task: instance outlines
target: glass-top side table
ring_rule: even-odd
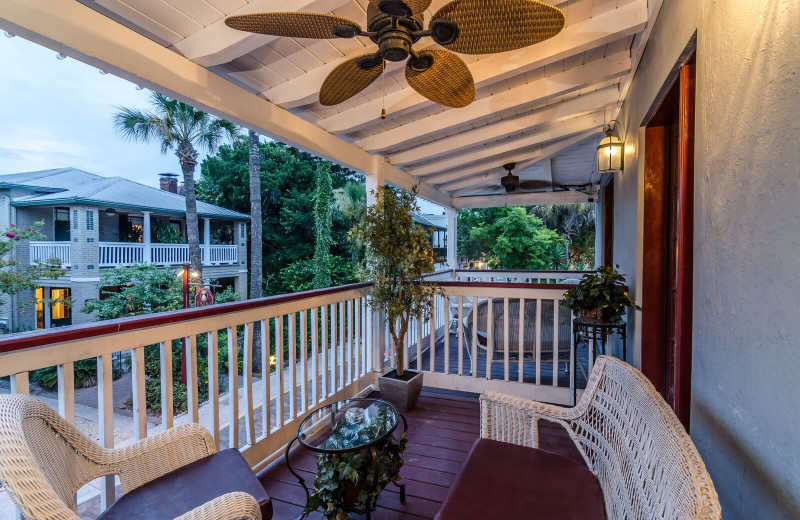
[[[394,405],[386,401],[366,398],[354,398],[333,403],[311,413],[304,418],[298,428],[298,433],[288,444],[285,451],[285,461],[288,469],[303,487],[308,501],[310,497],[310,491],[302,477],[291,468],[289,453],[295,442],[316,453],[341,454],[364,450],[368,450],[372,458],[374,472],[378,473],[377,448],[391,436],[402,419],[404,431],[407,431],[407,421]],[[351,509],[340,506],[343,510],[365,515],[368,520],[376,507],[377,497],[373,502],[368,499],[368,503],[361,508]],[[400,500],[405,503],[405,485],[396,483],[400,489]]]

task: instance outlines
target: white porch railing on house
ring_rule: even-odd
[[[382,315],[369,309],[370,283],[347,286],[166,313],[19,334],[0,340],[0,377],[11,376],[11,392],[28,393],[30,371],[48,366],[57,365],[59,412],[69,421],[75,421],[74,361],[97,357],[98,375],[98,417],[100,442],[109,447],[114,443],[111,360],[114,355],[122,351],[131,359],[134,439],[147,436],[144,349],[156,349],[160,356],[162,426],[174,425],[172,385],[172,340],[186,337],[188,394],[188,420],[205,424],[220,447],[239,447],[252,467],[260,468],[275,458],[297,430],[300,418],[333,401],[349,398],[376,387],[379,373],[392,365],[393,349]],[[548,340],[557,351],[561,331],[558,304],[568,286],[453,282],[454,272],[447,271],[428,276],[428,280],[440,283],[447,295],[434,298],[432,319],[413,324],[405,345],[407,366],[425,371],[424,385],[476,392],[491,389],[556,403],[571,403],[576,371],[572,368],[572,355],[548,369],[543,357]],[[535,344],[527,356],[513,356],[510,323],[519,319],[519,330],[527,330],[525,312],[510,313],[514,299],[522,302],[518,309],[535,309]],[[230,393],[221,407],[218,351],[222,337],[227,344],[228,381],[237,381],[239,355],[243,357],[242,389]],[[270,352],[275,352],[275,365],[264,379],[254,378],[252,359],[258,350],[262,367],[270,367]],[[479,331],[480,312],[469,311],[487,305],[489,330]],[[107,478],[102,491],[107,505],[113,501],[113,478]],[[197,389],[200,381],[208,381],[208,402],[200,404]],[[207,373],[198,373],[198,353],[207,359]],[[507,319],[498,320],[492,314],[497,308],[498,301]],[[197,352],[200,337],[208,345],[207,352]],[[549,318],[543,319],[547,304],[553,310]],[[482,331],[487,341],[479,341]],[[521,332],[518,345],[524,345]]]
[[[556,271],[548,270],[536,271],[514,270],[490,270],[468,269],[459,269],[455,271],[455,280],[467,282],[475,282],[479,281],[490,282],[533,283],[576,283],[585,275],[593,271]]]
[[[70,267],[70,243],[57,241],[38,241],[36,242],[31,242],[29,250],[31,266],[37,262],[46,263],[55,258],[60,260],[63,267]]]
[[[149,248],[150,252],[148,257],[148,249],[146,245],[141,243],[117,242],[99,242],[98,247],[98,257],[97,266],[102,267],[128,266],[146,262],[153,263],[159,265],[180,265],[189,261],[187,244],[150,244]],[[66,268],[70,266],[71,242],[40,242],[30,242],[30,253],[31,265],[37,261],[44,262],[57,257]],[[238,257],[236,245],[201,245],[202,260],[204,265],[236,264]]]

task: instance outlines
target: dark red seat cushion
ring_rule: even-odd
[[[603,495],[597,479],[581,460],[545,451],[486,439],[477,439],[435,520],[537,519],[592,520],[605,518]]]
[[[124,495],[102,514],[98,520],[171,520],[207,502],[230,492],[241,491],[251,495],[260,503],[263,520],[272,519],[272,501],[251,470],[248,464],[237,449],[227,449],[178,469],[148,483]]]

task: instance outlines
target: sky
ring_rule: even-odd
[[[69,57],[59,61],[56,52],[18,37],[9,38],[0,33],[0,113],[0,175],[70,166],[103,176],[118,176],[152,186],[158,187],[158,172],[180,173],[178,161],[172,151],[162,155],[157,144],[126,141],[113,128],[112,117],[118,107],[148,109],[149,90],[137,90],[135,84],[110,74],[101,74],[99,70]],[[442,214],[444,208],[421,200],[422,213]]]

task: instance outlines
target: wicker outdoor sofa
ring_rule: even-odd
[[[720,520],[721,510],[714,486],[691,439],[673,412],[648,380],[638,370],[615,358],[600,356],[594,366],[585,393],[575,408],[564,408],[492,392],[481,394],[481,438],[476,441],[435,520],[447,520],[539,518],[599,518],[636,520],[665,519]]]
[[[105,449],[87,437],[40,400],[26,395],[0,395],[0,479],[25,520],[79,520],[76,510],[75,495],[80,487],[101,476],[118,475],[125,494],[100,516],[104,519],[173,518],[185,520],[268,520],[272,517],[272,502],[237,449],[218,451],[208,430],[196,423],[178,426],[118,449]]]

